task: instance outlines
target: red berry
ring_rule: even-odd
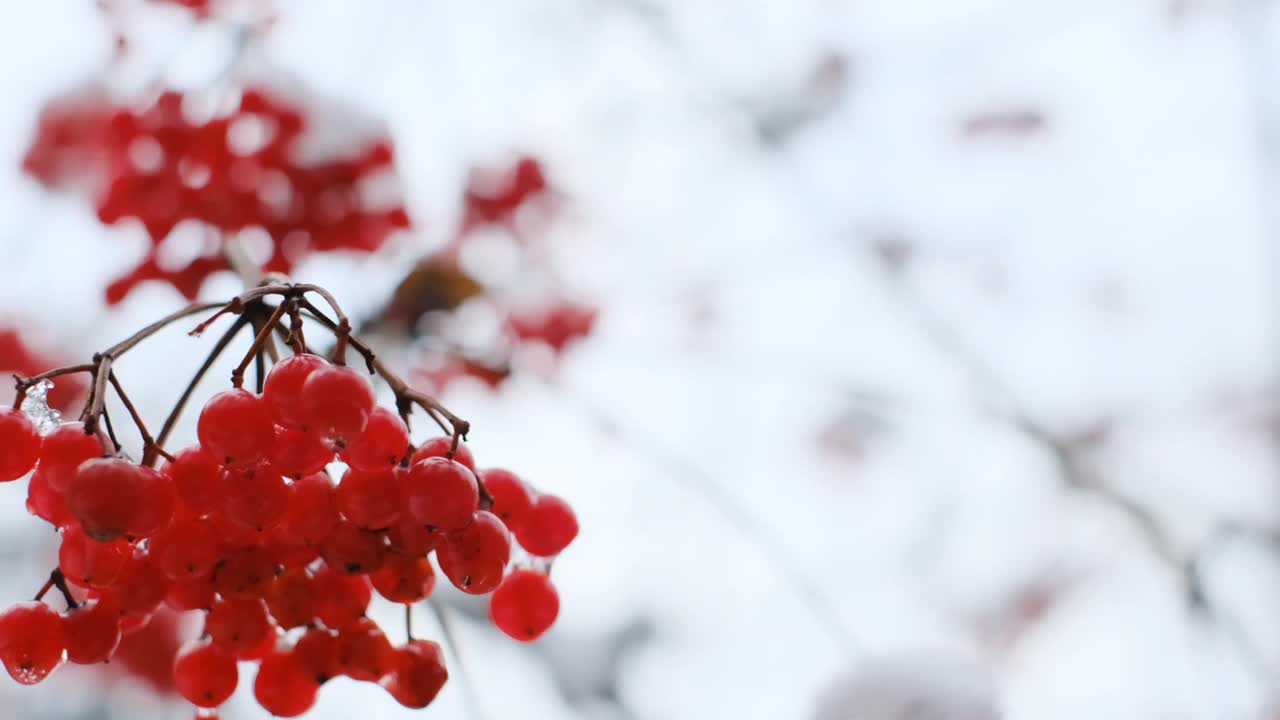
[[[166,598],[171,581],[147,551],[135,550],[132,557],[125,570],[113,585],[112,592],[122,613],[137,615],[148,615],[154,612]]]
[[[276,577],[266,595],[267,606],[276,623],[286,630],[309,625],[319,616],[322,602],[318,585],[305,568],[296,568],[288,570]]]
[[[22,477],[32,470],[41,454],[42,439],[36,427],[23,411],[15,408],[0,409],[0,482],[12,481]]]
[[[223,651],[234,656],[244,658],[250,657],[266,640],[275,638],[276,630],[265,604],[259,598],[220,598],[214,602],[205,619],[205,630],[214,645]]]
[[[371,529],[389,528],[399,520],[404,502],[402,476],[398,468],[387,466],[376,470],[361,470],[351,467],[345,472],[337,490],[337,502],[339,510],[346,519],[360,528]]]
[[[423,443],[413,454],[410,459],[411,465],[431,457],[447,458],[450,450],[453,446],[453,438],[449,436],[433,438]],[[476,469],[475,460],[471,451],[465,444],[459,443],[452,459],[462,464],[474,473]]]
[[[211,608],[217,596],[213,585],[211,576],[205,576],[171,581],[164,603],[176,611],[207,610]]]
[[[289,510],[282,525],[283,531],[290,537],[309,544],[319,544],[329,535],[340,520],[336,503],[336,490],[330,477],[327,472],[322,471],[307,476],[296,481],[293,486],[294,491]]]
[[[61,492],[66,492],[78,466],[85,461],[97,457],[103,457],[106,453],[97,434],[86,434],[82,422],[61,424],[44,438],[40,458],[39,467],[48,474],[48,483]]]
[[[63,629],[66,642],[67,660],[77,664],[94,664],[108,660],[116,650],[121,638],[119,611],[111,594],[88,600],[77,607],[70,609],[63,614]]]
[[[225,495],[224,480],[221,467],[217,460],[198,445],[180,451],[174,455],[174,459],[166,463],[163,470],[173,481],[178,496],[187,508],[197,515],[205,515],[220,509]]]
[[[416,463],[410,468],[405,485],[408,510],[413,519],[422,524],[446,530],[458,529],[470,523],[479,501],[478,488],[474,474],[462,464],[440,457],[430,457]]]
[[[217,394],[210,399],[201,412],[197,425],[197,433],[202,447],[220,462],[229,465],[243,465],[253,463],[265,457],[270,451],[274,442],[274,426],[269,409],[262,398],[242,389],[231,389]]]
[[[80,465],[68,489],[68,507],[89,536],[100,541],[110,541],[125,534],[140,520],[142,507],[147,502],[144,492],[148,484],[137,466],[122,458],[100,458],[89,460]]]
[[[104,588],[113,584],[125,569],[130,560],[132,549],[123,539],[102,542],[91,539],[78,526],[70,526],[63,531],[59,555],[59,567],[69,581],[86,588]]]
[[[508,528],[514,532],[525,522],[534,504],[534,496],[524,481],[512,472],[501,469],[486,469],[479,474],[483,486],[493,500],[490,511],[499,517]]]
[[[365,574],[375,571],[381,566],[386,552],[384,538],[380,534],[363,530],[351,523],[343,521],[339,523],[320,545],[321,555],[330,568],[351,574]]]
[[[431,530],[411,520],[403,520],[388,531],[388,552],[414,557],[424,557],[436,548],[443,540],[443,534]]]
[[[372,599],[372,590],[368,579],[362,575],[349,575],[334,570],[327,565],[321,567],[315,574],[316,591],[320,599],[319,617],[326,627],[339,630],[351,625],[363,617]]]
[[[395,467],[407,453],[409,445],[409,433],[404,423],[396,413],[386,408],[375,407],[364,430],[354,441],[350,442],[342,454],[342,459],[352,467],[364,470],[375,470]]]
[[[486,511],[480,511],[475,514],[475,520],[465,528],[448,533],[445,538],[445,544],[437,553],[437,558],[444,573],[456,587],[470,594],[483,594],[494,591],[501,583],[510,554],[510,538],[508,530],[496,516]]]
[[[363,617],[339,631],[338,658],[339,667],[345,675],[359,681],[376,682],[394,669],[395,653],[391,643],[375,622]]]
[[[555,495],[541,495],[535,499],[534,504],[521,526],[516,532],[517,539],[522,547],[533,555],[548,557],[559,554],[576,538],[579,529],[576,515],[565,501]]]
[[[295,717],[304,713],[314,705],[319,686],[314,677],[307,674],[292,652],[276,650],[263,657],[254,685],[254,693],[260,705],[269,713],[278,717]]]
[[[162,530],[170,524],[178,501],[173,481],[169,476],[153,468],[145,466],[135,466],[141,500],[136,510],[135,517],[126,530],[131,537],[138,538],[150,537]]]
[[[428,557],[393,554],[388,554],[381,568],[369,576],[371,583],[378,593],[392,602],[410,604],[423,600],[431,594],[435,584],[435,575]]]
[[[213,582],[216,591],[224,597],[261,597],[275,576],[275,561],[268,550],[257,547],[248,547],[232,552],[214,569]]]
[[[413,640],[396,651],[396,665],[394,671],[384,682],[386,689],[403,706],[415,709],[425,708],[433,701],[446,682],[448,677],[442,650],[437,643],[424,640]]]
[[[274,444],[269,457],[271,462],[282,474],[295,478],[300,478],[323,470],[334,458],[333,449],[323,437],[316,433],[277,427]]]
[[[292,653],[305,674],[314,679],[319,685],[342,674],[342,669],[339,663],[339,637],[331,631],[320,628],[312,628],[305,632],[295,645]]]
[[[225,480],[226,494],[224,510],[227,518],[247,528],[261,532],[271,529],[283,521],[289,509],[292,489],[275,468],[266,462],[255,465],[228,469]]]
[[[44,466],[40,464],[29,480],[26,508],[32,514],[45,520],[57,528],[68,527],[76,522],[70,511],[65,494],[52,487],[49,480],[53,473],[46,472]]]
[[[24,602],[15,604],[0,614],[0,659],[13,679],[24,685],[36,684],[44,679],[61,664],[66,644],[61,616],[49,606],[39,602]]]
[[[263,396],[276,423],[287,428],[300,429],[305,425],[301,401],[302,386],[309,375],[314,371],[330,364],[322,358],[309,354],[301,354],[285,358],[273,366],[264,383]]]
[[[497,627],[512,638],[522,642],[530,642],[537,639],[551,627],[559,613],[559,597],[549,578],[544,574],[533,570],[517,569],[508,576],[493,594],[490,603],[490,618]]]
[[[301,407],[306,428],[334,441],[340,448],[356,439],[365,428],[376,403],[373,387],[366,376],[354,368],[343,366],[330,366],[315,370],[306,379],[302,386]]]
[[[233,693],[238,683],[238,672],[235,658],[217,647],[207,639],[188,644],[180,650],[174,662],[173,675],[176,688],[185,699],[199,707],[212,708],[223,704]]]
[[[175,580],[183,580],[208,576],[218,561],[222,558],[221,535],[214,520],[210,518],[199,518],[186,517],[177,519],[164,531],[148,540],[149,553],[167,576]]]

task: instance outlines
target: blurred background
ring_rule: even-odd
[[[431,710],[407,712],[377,687],[334,680],[308,717],[863,720],[1266,720],[1280,717],[1280,92],[1280,5],[1264,0],[811,0],[678,3],[665,0],[294,1],[53,0],[10,5],[0,26],[0,254],[0,366],[24,374],[79,361],[188,301],[234,296],[245,281],[220,261],[227,241],[251,261],[330,288],[386,357],[474,425],[469,442],[481,465],[507,466],[575,505],[582,536],[552,569],[563,600],[559,624],[539,643],[521,647],[490,627],[483,606],[440,586],[438,614],[418,609],[427,636],[447,636],[452,679]],[[187,117],[215,114],[257,86],[308,109],[297,161],[306,164],[387,142],[395,161],[360,181],[364,218],[335,236],[220,233],[194,221],[158,228],[105,203],[89,130],[102,107],[147,108],[164,89],[184,92]],[[166,684],[163,639],[106,668],[65,667],[39,688],[0,683],[5,718],[78,720],[191,717]],[[181,327],[162,334],[116,366],[146,416],[162,418],[214,340],[188,338]],[[49,573],[56,542],[47,525],[25,513],[25,480],[0,487],[4,598],[27,599]],[[221,717],[266,717],[243,686]],[[53,400],[78,413],[80,387],[60,382]],[[203,397],[224,383],[230,360],[201,387]],[[194,417],[185,418],[174,439],[194,441]],[[179,618],[173,638],[199,633]]]

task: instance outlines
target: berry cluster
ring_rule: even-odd
[[[63,662],[96,664],[112,658],[124,636],[141,629],[161,609],[204,612],[204,634],[177,652],[172,682],[181,695],[201,709],[222,705],[240,683],[240,661],[259,664],[252,688],[259,703],[275,716],[294,717],[310,709],[322,684],[338,675],[380,684],[405,707],[428,706],[448,678],[440,646],[414,637],[397,647],[366,613],[375,593],[391,602],[411,605],[427,599],[436,585],[435,563],[448,581],[466,594],[489,594],[493,625],[519,641],[533,641],[551,627],[559,612],[559,598],[542,563],[512,563],[513,541],[530,556],[550,558],[564,550],[578,534],[577,519],[568,504],[554,495],[538,493],[509,470],[480,470],[458,431],[414,446],[403,416],[378,404],[367,374],[330,360],[303,350],[280,360],[263,376],[259,393],[234,386],[209,398],[197,421],[198,444],[170,455],[159,449],[139,421],[147,446],[142,463],[127,459],[99,429],[89,407],[82,422],[64,423],[43,436],[24,412],[0,409],[0,482],[30,476],[28,509],[60,530],[59,565],[35,601],[17,604],[0,614],[0,661],[20,684],[38,683]],[[276,323],[298,301],[292,285],[279,290],[287,298],[271,316]],[[69,607],[61,614],[41,599],[56,586]],[[110,372],[111,351],[95,357],[95,373]],[[394,391],[421,403],[390,376]],[[297,326],[289,333],[294,347],[303,346]],[[158,470],[149,461],[161,454],[166,460]],[[239,299],[225,307],[245,312]]]
[[[270,239],[271,249],[262,269],[286,273],[308,253],[341,250],[371,252],[381,247],[392,231],[409,227],[407,212],[397,198],[378,197],[380,179],[394,170],[391,140],[381,135],[339,157],[304,164],[300,146],[309,122],[303,108],[265,87],[250,87],[242,91],[238,105],[229,113],[194,121],[190,111],[200,98],[168,91],[143,111],[111,105],[100,92],[92,91],[53,101],[39,117],[36,135],[22,163],[29,174],[50,186],[89,185],[100,220],[110,225],[128,219],[140,222],[153,246],[138,266],[108,286],[108,303],[118,303],[138,284],[149,279],[169,282],[187,298],[194,298],[208,276],[228,266],[216,242],[183,266],[173,267],[161,261],[161,246],[181,221],[197,221],[220,233],[234,233],[253,228]],[[320,118],[327,122],[356,122],[330,113]]]

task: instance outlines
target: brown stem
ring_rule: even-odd
[[[103,423],[108,438],[112,447],[112,453],[117,454],[121,451],[122,445],[119,441],[117,436],[109,413],[105,405],[102,414]]]
[[[191,305],[162,318],[140,330],[124,340],[112,346],[105,351],[101,355],[117,358],[127,352],[139,343],[170,324],[187,317],[220,307],[224,303],[212,302]]]
[[[248,351],[240,363],[232,372],[231,379],[233,386],[237,388],[242,388],[244,374],[250,364],[263,348],[267,340],[284,315],[290,300],[284,300],[274,311],[257,334]]]
[[[166,442],[176,423],[197,386],[211,367],[238,333],[248,324],[248,319],[240,316],[218,340],[177,401],[167,417],[158,436],[157,442],[162,445]]]
[[[71,593],[66,581],[65,577],[60,568],[56,567],[51,572],[49,577],[40,590],[35,596],[34,601],[41,601],[51,588],[56,587],[62,595],[69,609],[74,609],[80,606],[78,604]]]
[[[86,402],[81,418],[87,434],[96,431],[99,418],[104,411],[106,394],[106,388],[114,357],[108,353],[99,353],[94,356],[95,368],[93,372],[94,380],[89,397]]]
[[[96,364],[87,363],[57,368],[33,376],[27,377],[15,374],[14,376],[17,393],[13,403],[13,408],[20,408],[30,387],[41,381],[63,375],[81,372],[94,372]]]
[[[113,371],[108,374],[109,380],[131,417],[139,432],[143,442],[143,456],[140,464],[147,466],[152,466],[158,456],[162,456],[169,460],[174,458],[158,445],[148,430],[143,420]]]

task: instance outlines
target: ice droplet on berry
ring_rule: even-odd
[[[20,408],[31,420],[41,435],[46,435],[61,424],[61,413],[57,410],[50,407],[48,403],[48,393],[54,385],[50,380],[42,380],[29,387]]]

